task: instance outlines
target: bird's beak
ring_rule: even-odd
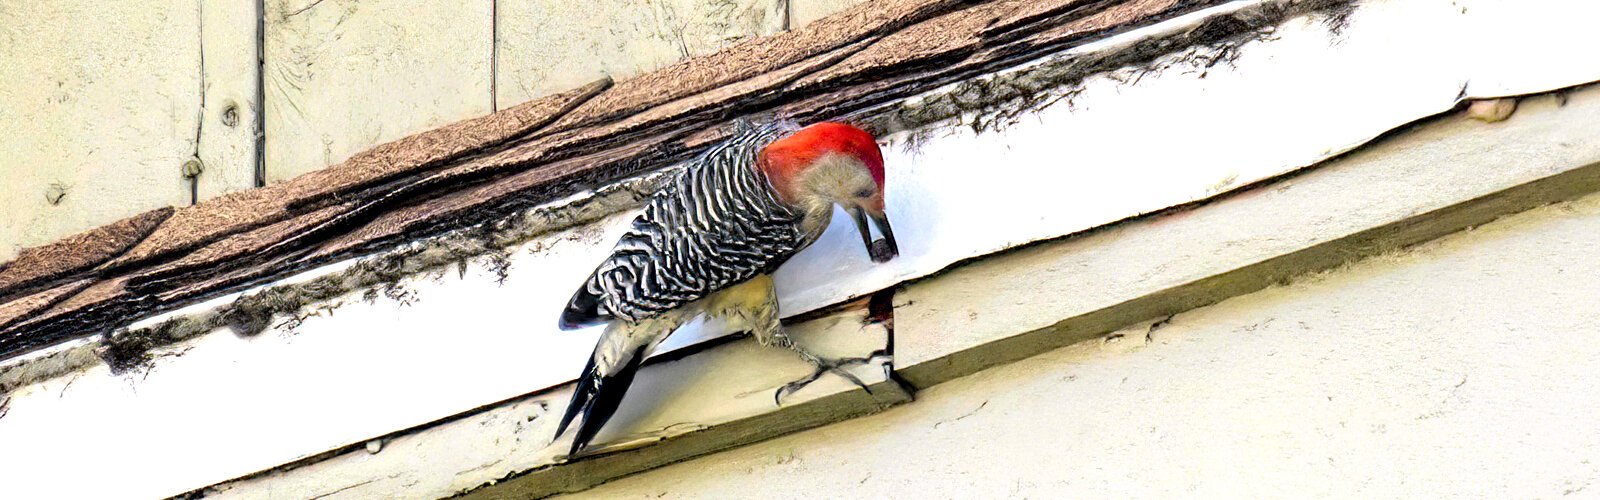
[[[876,263],[884,263],[898,256],[898,248],[889,221],[884,213],[876,213],[871,215],[871,219],[882,235],[883,239],[873,240],[867,221],[868,216],[865,210],[860,207],[851,207],[848,211],[854,220],[863,242],[872,260]]]

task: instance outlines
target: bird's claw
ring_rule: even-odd
[[[833,373],[849,381],[869,394],[873,394],[871,388],[858,377],[845,369],[855,365],[870,363],[878,357],[887,354],[879,351],[867,357],[847,358],[833,360],[820,358],[811,359],[816,368],[810,375],[786,384],[778,389],[774,395],[774,401],[776,405],[781,405],[782,398],[796,392],[814,382],[827,373]]]

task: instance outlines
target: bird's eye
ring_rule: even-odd
[[[871,188],[864,188],[856,191],[855,196],[859,198],[867,198],[873,196],[874,192]]]

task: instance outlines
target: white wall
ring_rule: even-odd
[[[1419,247],[1178,315],[1152,333],[1142,324],[1107,339],[1065,348],[921,391],[915,404],[631,476],[573,496],[580,498],[741,498],[758,491],[763,498],[939,498],[1210,497],[1520,498],[1593,497],[1600,486],[1600,427],[1594,424],[1600,405],[1600,285],[1600,195],[1537,209]]]
[[[493,15],[491,1],[423,2],[412,0],[266,0],[264,26],[265,155],[269,182],[278,182],[338,162],[372,146],[492,111],[490,97]]]
[[[201,92],[199,15],[193,1],[80,0],[55,2],[6,2],[0,8],[0,115],[0,213],[0,261],[10,260],[20,248],[46,243],[66,235],[158,207],[188,203],[189,189],[180,172],[183,162],[193,157]]]

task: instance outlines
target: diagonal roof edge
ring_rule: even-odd
[[[79,291],[62,291],[85,273],[44,275],[30,289],[0,287],[0,304],[18,301],[35,292],[63,296],[22,315],[0,330],[0,357],[15,355],[65,339],[108,331],[141,315],[162,311],[271,279],[306,267],[388,248],[405,241],[471,225],[596,185],[679,161],[724,134],[723,126],[733,117],[773,112],[804,120],[849,116],[968,77],[1015,65],[1120,32],[1214,5],[1223,0],[999,0],[984,2],[885,0],[867,3],[799,30],[754,40],[612,86],[606,81],[378,146],[338,165],[272,186],[236,193],[174,211],[125,252],[107,254],[87,276],[97,281]],[[381,221],[392,228],[399,213],[433,216],[426,207],[453,194],[514,179],[518,187],[459,207],[439,224],[410,224],[393,231],[363,230]],[[0,269],[0,285],[6,276],[33,270],[19,261]],[[1283,0],[1316,8],[1333,0]],[[901,126],[898,119],[873,124],[881,128]],[[351,234],[370,235],[371,239],[351,242]]]

